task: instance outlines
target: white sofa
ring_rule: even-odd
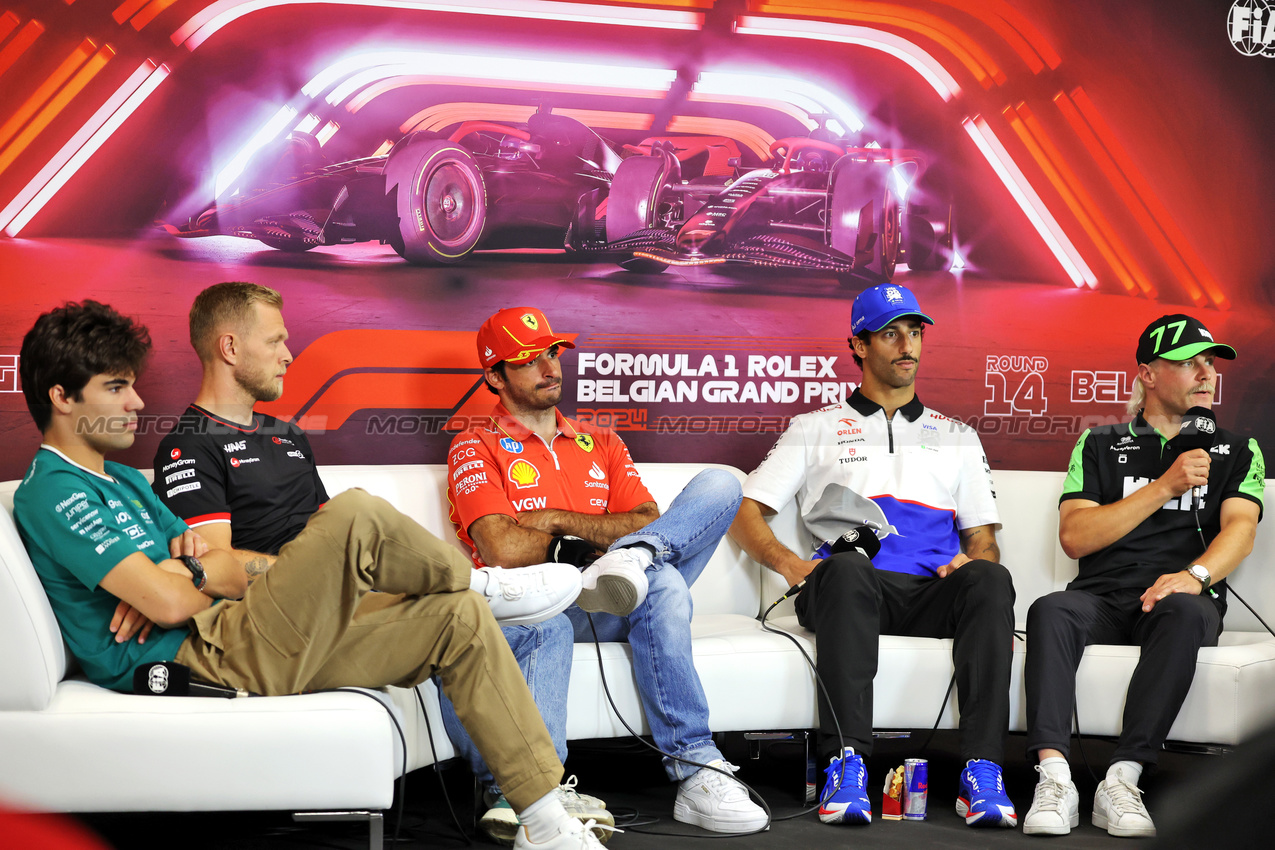
[[[383,707],[359,694],[341,693],[240,700],[154,698],[113,693],[86,683],[70,666],[50,608],[11,521],[15,481],[0,486],[0,647],[0,799],[41,811],[353,810],[374,813],[389,807],[405,755]],[[813,676],[791,641],[762,630],[757,616],[787,588],[726,539],[695,586],[694,651],[716,731],[801,730],[816,725]],[[1220,647],[1202,651],[1196,680],[1170,736],[1173,740],[1229,746],[1246,739],[1275,718],[1275,640],[1233,600]],[[1014,575],[1020,626],[1033,598],[1064,585],[1076,570],[1057,545],[1057,497],[1063,476],[1055,473],[1004,471],[994,474],[1003,521],[1002,559]],[[875,691],[875,723],[881,729],[929,728],[934,722],[952,673],[950,641],[885,637]],[[455,543],[447,518],[445,467],[438,465],[322,467],[320,472],[331,494],[357,485],[386,498],[427,527]],[[1093,646],[1086,653],[1079,676],[1078,710],[1082,733],[1118,734],[1125,689],[1138,653],[1134,647]],[[602,694],[594,646],[577,645],[569,695],[569,739],[627,735]],[[433,686],[421,688],[431,721],[427,728],[411,690],[388,689],[406,734],[408,771],[454,754],[441,728]],[[1275,615],[1275,531],[1263,522],[1254,553],[1232,580],[1259,612]],[[604,644],[601,649],[608,683],[621,713],[636,729],[646,731],[625,644]],[[663,507],[701,467],[688,464],[638,464],[644,480]],[[1016,647],[1010,729],[1025,728],[1022,688],[1023,646]],[[798,627],[789,601],[778,607],[769,622],[793,632],[813,655],[813,637]],[[782,541],[797,542],[796,513],[790,508],[772,523]],[[955,699],[943,711],[939,728],[957,727]],[[198,764],[198,785],[182,780]]]

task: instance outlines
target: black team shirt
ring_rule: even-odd
[[[1188,568],[1205,551],[1192,509],[1191,491],[1165,504],[1117,542],[1079,559],[1078,576],[1067,587],[1102,594],[1124,589],[1146,590],[1162,575]],[[1084,432],[1075,446],[1060,501],[1083,498],[1104,505],[1117,502],[1166,473],[1182,452],[1172,439],[1168,441],[1139,415],[1130,423],[1100,426]],[[1208,481],[1198,508],[1203,538],[1211,543],[1220,531],[1221,504],[1229,498],[1248,498],[1262,508],[1265,472],[1263,456],[1255,441],[1219,428],[1210,452],[1211,464]],[[1215,586],[1221,605],[1225,605],[1225,582]]]
[[[312,449],[304,432],[294,425],[263,414],[254,414],[252,427],[244,427],[217,417],[196,405],[190,405],[171,432],[162,439],[155,457],[153,490],[170,510],[194,529],[204,524],[229,521],[232,525],[232,547],[274,555],[304,528],[310,517],[328,498],[314,462]]]

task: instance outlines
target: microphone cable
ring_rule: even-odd
[[[603,690],[612,711],[635,741],[665,758],[700,769],[708,769],[734,780],[744,787],[750,796],[756,799],[766,814],[766,821],[760,828],[748,832],[724,834],[720,833],[699,834],[695,833],[645,830],[638,827],[658,822],[658,820],[642,822],[636,820],[627,824],[626,829],[645,834],[706,840],[738,838],[767,831],[775,819],[765,799],[751,786],[729,771],[664,752],[657,746],[646,741],[628,722],[620,712],[614,700],[607,683],[598,635],[591,613],[585,612],[590,626]],[[635,817],[640,817],[639,811]]]
[[[450,817],[454,826],[467,846],[472,846],[473,842],[468,833],[464,830],[454,809],[446,784],[443,780],[439,761],[432,734],[432,725],[418,684],[412,688],[423,719],[426,725],[427,737],[430,745],[433,769],[438,779],[440,788]],[[441,690],[436,681],[435,687]]]
[[[1275,636],[1275,631],[1236,590],[1233,584],[1227,583],[1228,592],[1235,597],[1259,622],[1268,632]],[[1195,511],[1196,529],[1201,541],[1203,548],[1207,550],[1208,544],[1204,537],[1202,530],[1202,525],[1197,507]],[[1210,589],[1210,591],[1216,598],[1216,592]]]

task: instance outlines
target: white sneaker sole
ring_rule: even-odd
[[[674,809],[674,820],[696,826],[712,832],[728,834],[756,832],[766,825],[766,818],[764,813],[754,817],[745,819],[728,819],[706,815],[692,808],[681,801],[676,801]]]
[[[631,577],[620,574],[603,574],[597,578],[595,588],[583,588],[576,599],[576,603],[582,610],[592,613],[606,613],[618,616],[628,616],[645,600],[646,588],[638,585]]]
[[[1025,835],[1066,835],[1070,833],[1071,829],[1079,827],[1079,812],[1071,813],[1069,825],[1042,825],[1030,824],[1024,821],[1022,830]]]
[[[1136,838],[1156,836],[1156,831],[1154,827],[1119,827],[1109,823],[1108,817],[1095,810],[1092,815],[1092,823],[1095,827],[1106,830],[1111,835],[1117,837],[1132,837]]]

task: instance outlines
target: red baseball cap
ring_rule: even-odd
[[[477,349],[480,362],[486,369],[501,360],[516,364],[527,362],[554,345],[574,349],[574,343],[555,334],[543,312],[535,308],[517,307],[501,310],[484,322],[477,335]]]

